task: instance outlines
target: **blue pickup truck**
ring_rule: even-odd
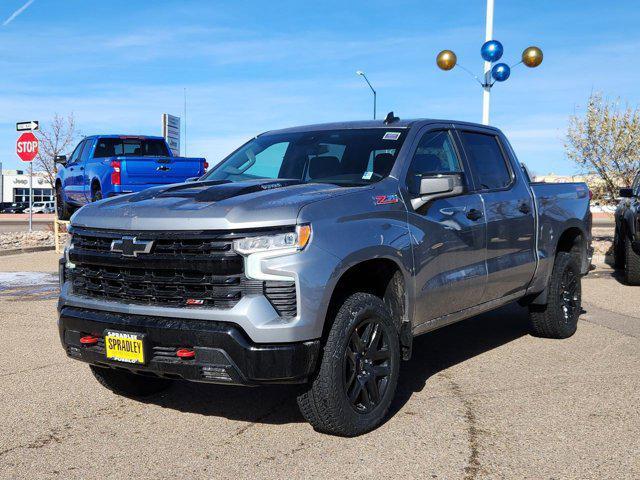
[[[208,166],[205,158],[174,157],[163,137],[114,135],[97,135],[85,137],[77,146],[69,158],[63,155],[55,158],[58,167],[55,185],[58,219],[67,220],[76,209],[88,203],[121,194],[137,192],[153,186],[183,182],[189,178],[203,176]]]

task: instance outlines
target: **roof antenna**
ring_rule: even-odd
[[[384,121],[385,124],[390,124],[396,122],[400,120],[400,118],[395,116],[394,115],[393,111],[392,111],[388,113]]]

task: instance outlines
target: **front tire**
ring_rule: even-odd
[[[64,199],[61,188],[60,187],[56,189],[56,199],[57,215],[58,219],[64,221],[69,220],[73,212],[69,205]]]
[[[624,239],[622,234],[616,229],[614,236],[613,248],[614,264],[614,268],[621,269],[625,267],[625,260],[626,256]]]
[[[548,302],[545,306],[533,305],[529,306],[529,315],[532,332],[535,336],[558,339],[563,339],[571,337],[577,329],[578,318],[582,310],[581,303],[581,274],[575,257],[568,252],[559,252],[555,259],[553,270],[548,287]]]
[[[319,370],[308,390],[298,397],[298,404],[303,417],[318,431],[341,436],[355,436],[374,429],[382,422],[395,395],[399,373],[400,355],[399,335],[391,314],[381,299],[373,295],[365,293],[354,293],[343,303],[336,316],[325,345]]]
[[[160,392],[165,390],[171,386],[172,381],[167,379],[156,377],[150,377],[139,375],[125,371],[91,365],[90,368],[97,381],[106,388],[119,395],[130,397],[146,397]]]
[[[630,238],[627,236],[624,241],[625,261],[625,280],[628,285],[640,285],[640,256],[633,250]]]

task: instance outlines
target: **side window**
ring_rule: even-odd
[[[432,131],[424,134],[419,143],[413,158],[409,172],[410,176],[434,173],[448,173],[462,171],[457,157],[449,131],[442,130],[440,131]]]
[[[508,187],[512,181],[512,177],[501,149],[496,137],[492,135],[468,132],[462,131],[461,135],[465,149],[472,167],[475,172],[479,185],[481,189],[493,190]]]
[[[84,141],[80,142],[73,152],[68,161],[68,164],[73,164],[78,162],[84,146],[86,142],[86,141],[82,140]]]
[[[88,158],[91,152],[91,150],[95,142],[94,138],[91,140],[87,140],[85,141],[85,145],[81,154],[80,158],[80,162],[84,163]]]

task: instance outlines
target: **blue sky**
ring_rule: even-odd
[[[300,124],[370,118],[371,94],[355,70],[364,70],[378,91],[378,111],[383,114],[392,109],[401,118],[429,117],[479,121],[481,117],[481,88],[459,68],[445,73],[435,67],[435,54],[446,47],[456,51],[460,63],[480,74],[482,68],[479,49],[484,40],[485,0],[436,1],[370,0],[306,2],[294,1],[124,1],[36,0],[7,23],[12,14],[29,2],[25,0],[6,0],[0,3],[0,158],[5,169],[20,167],[15,155],[15,121],[36,119],[44,123],[54,115],[73,112],[82,133],[161,134],[161,113],[183,114],[183,87],[188,95],[188,154],[207,157],[213,164],[245,140],[261,131]],[[494,36],[505,44],[505,62],[516,63],[525,46],[540,45],[546,57],[538,69],[516,68],[508,81],[493,88],[491,123],[507,132],[520,158],[537,174],[574,172],[564,155],[563,140],[569,114],[580,110],[591,91],[600,91],[609,98],[619,98],[633,105],[640,103],[640,65],[637,61],[640,44],[640,10],[636,1],[536,1],[496,0]]]

